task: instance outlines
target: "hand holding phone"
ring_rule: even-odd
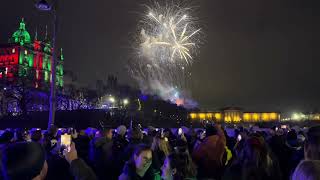
[[[238,142],[241,141],[242,137],[240,134],[237,136],[237,140]]]
[[[179,127],[178,131],[178,135],[182,135],[183,132],[181,127],[180,129]]]
[[[61,134],[61,147],[64,147],[62,148],[67,149],[68,152],[70,152],[71,140],[71,135],[67,134],[63,134],[62,136]]]
[[[63,153],[65,158],[69,163],[70,165],[72,161],[78,158],[77,153],[77,149],[76,151],[75,144],[73,143],[71,143],[69,151],[68,151],[65,149]]]
[[[200,134],[200,138],[201,140],[205,139],[206,135],[206,131],[205,130]]]

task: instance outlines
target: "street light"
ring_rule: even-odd
[[[36,8],[41,11],[44,11],[49,12],[49,11],[53,12],[54,19],[53,20],[53,36],[52,40],[53,48],[51,54],[52,52],[51,72],[51,76],[50,93],[50,97],[49,101],[50,105],[49,114],[48,129],[52,126],[50,125],[54,125],[55,117],[55,110],[56,106],[55,93],[55,82],[56,76],[55,72],[56,68],[55,64],[56,60],[56,56],[55,52],[56,46],[56,34],[58,30],[58,25],[57,8],[57,0],[54,1],[55,4],[51,4],[51,5],[45,0],[41,0],[35,4]]]
[[[124,99],[123,102],[124,105],[126,105],[130,102],[129,101],[128,99]]]
[[[115,98],[113,97],[109,97],[109,101],[112,103],[116,102],[115,101]]]

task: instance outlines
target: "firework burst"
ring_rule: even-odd
[[[139,83],[142,90],[161,96],[164,100],[169,100],[176,103],[178,99],[184,99],[183,95],[187,94],[187,82],[190,75],[189,69],[194,61],[194,56],[199,48],[201,29],[197,26],[196,21],[191,15],[193,9],[184,7],[172,2],[164,5],[155,2],[153,6],[146,6],[147,11],[143,15],[138,27],[140,29],[134,46],[138,55],[138,58],[130,63],[130,71],[132,75]],[[182,100],[178,102],[181,104]]]
[[[201,29],[195,26],[194,19],[187,14],[192,10],[189,8],[183,8],[176,5],[166,6],[162,7],[158,4],[156,4],[155,7],[147,7],[148,11],[144,17],[141,24],[141,42],[140,46],[141,54],[147,57],[148,59],[156,61],[163,61],[167,63],[177,63],[183,65],[190,65],[193,59],[192,54],[196,51],[199,40],[197,38]]]

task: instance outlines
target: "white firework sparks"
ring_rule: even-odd
[[[191,17],[191,8],[180,7],[177,3],[173,1],[170,3],[165,3],[165,5],[160,5],[159,3],[155,3],[153,7],[147,7],[148,11],[142,16],[142,19],[139,24],[139,33],[134,46],[138,53],[138,58],[134,61],[130,61],[130,73],[138,82],[142,91],[148,93],[157,94],[165,100],[169,100],[177,104],[188,101],[185,96],[188,96],[187,88],[188,84],[188,79],[191,73],[189,71],[194,60],[194,56],[199,48],[201,30],[196,24],[195,18]]]
[[[141,30],[141,50],[142,54],[148,57],[152,60],[156,60],[169,61],[173,63],[185,64],[187,65],[191,64],[193,59],[192,54],[196,49],[197,43],[198,41],[197,36],[200,32],[200,28],[195,28],[194,23],[191,18],[187,14],[190,9],[186,8],[181,8],[175,5],[176,6],[166,6],[163,8],[157,5],[156,8],[149,8],[149,12],[144,19],[143,24]],[[180,61],[178,61],[183,59],[184,63]]]

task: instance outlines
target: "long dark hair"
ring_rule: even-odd
[[[307,134],[307,136],[304,148],[305,152],[305,158],[311,160],[320,160],[320,126],[315,126],[310,128]]]
[[[267,145],[262,137],[256,134],[253,134],[245,141],[243,147],[240,151],[236,160],[234,164],[239,165],[241,165],[241,169],[242,179],[250,180],[251,179],[261,179],[275,177],[279,177],[281,172],[277,172],[278,166],[277,161],[272,158],[269,150],[267,146]]]
[[[171,154],[168,157],[170,164],[170,168],[172,169],[176,169],[176,173],[174,175],[174,180],[182,180],[186,178],[192,178],[196,177],[197,173],[196,168],[188,152],[175,152]]]

